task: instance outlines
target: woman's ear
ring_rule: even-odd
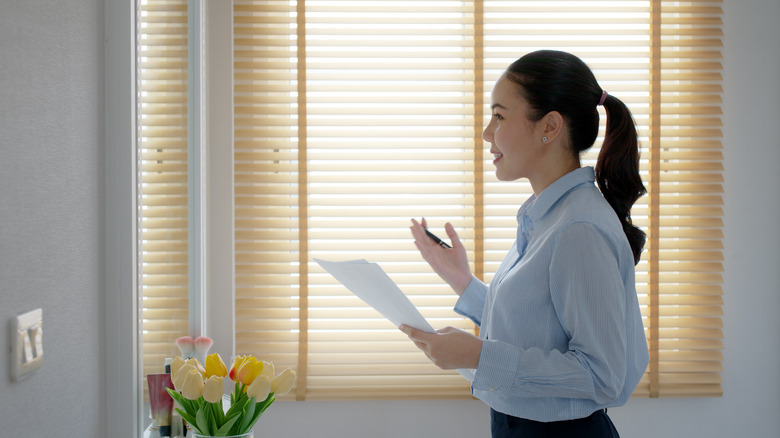
[[[563,133],[565,121],[561,114],[556,111],[551,111],[545,115],[541,121],[544,127],[543,136],[548,140],[544,143],[549,143],[553,141]]]

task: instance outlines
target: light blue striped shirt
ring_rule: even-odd
[[[582,418],[599,409],[623,405],[630,396],[644,373],[649,357],[636,292],[633,254],[617,217],[596,186],[593,167],[583,167],[565,175],[545,189],[538,197],[532,196],[519,208],[517,240],[500,266],[489,286],[474,278],[455,306],[455,311],[470,318],[481,327],[482,351],[472,386],[473,394],[497,411],[522,418],[545,422]]]

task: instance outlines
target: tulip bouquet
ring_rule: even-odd
[[[242,435],[248,433],[262,414],[275,400],[277,396],[282,396],[289,392],[294,382],[295,372],[288,368],[278,375],[274,375],[274,367],[272,363],[259,360],[252,356],[236,356],[229,371],[218,353],[206,356],[205,368],[194,357],[186,360],[179,357],[174,358],[171,364],[171,376],[175,388],[167,390],[181,408],[176,409],[183,419],[187,421],[196,433],[207,436],[225,436]],[[236,384],[230,396],[230,406],[226,412],[223,407],[224,380],[227,376]]]

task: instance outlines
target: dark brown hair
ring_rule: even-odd
[[[527,101],[531,109],[527,117],[536,122],[553,110],[559,112],[566,121],[569,129],[569,141],[572,152],[577,156],[592,146],[598,134],[599,124],[599,114],[597,108],[603,92],[591,70],[581,59],[569,53],[549,50],[541,50],[523,56],[508,67],[505,77],[519,86],[520,95]],[[595,167],[596,181],[604,197],[612,207],[620,220],[634,256],[634,261],[638,264],[646,239],[645,232],[633,225],[630,215],[630,209],[637,199],[646,193],[639,172],[639,153],[636,127],[630,111],[622,101],[612,95],[606,95],[603,105],[607,114],[605,138]]]

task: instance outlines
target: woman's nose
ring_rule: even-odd
[[[483,131],[481,136],[484,141],[491,142],[492,138],[491,123],[487,124],[489,125],[486,125]]]

